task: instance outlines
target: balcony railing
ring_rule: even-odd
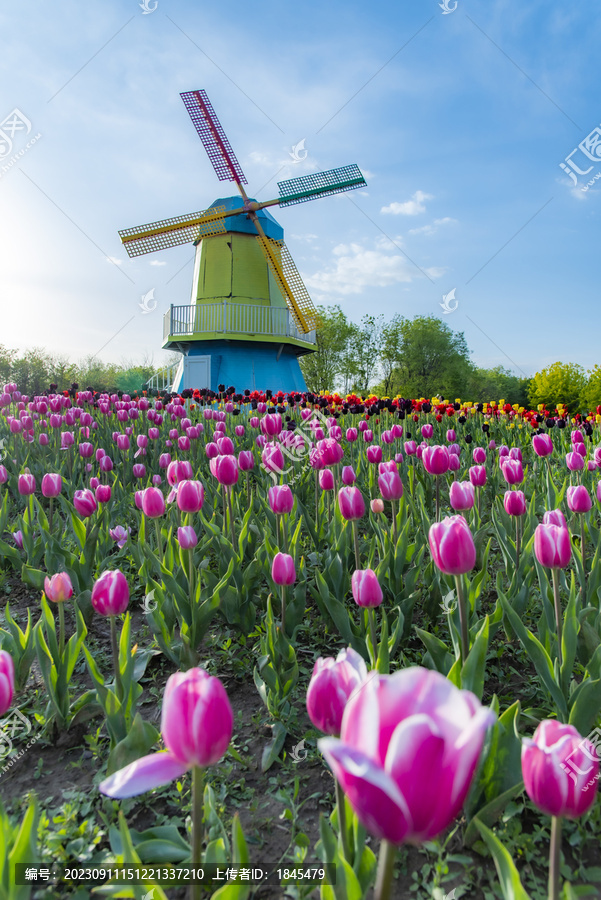
[[[228,302],[224,301],[215,303],[201,303],[194,305],[173,306],[164,314],[163,331],[165,340],[169,337],[184,337],[188,335],[208,333],[264,335],[284,338],[288,337],[311,344],[316,344],[316,334],[315,329],[305,334],[299,331],[288,309]]]

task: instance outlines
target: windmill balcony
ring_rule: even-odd
[[[220,339],[293,344],[301,348],[314,349],[316,344],[316,330],[305,333],[299,331],[288,308],[243,304],[224,300],[218,302],[171,306],[164,316],[163,325],[163,347],[177,349],[179,345],[194,341],[206,341]]]

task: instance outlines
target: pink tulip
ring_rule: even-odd
[[[268,489],[268,500],[271,510],[277,515],[283,515],[291,512],[294,505],[294,497],[290,488],[288,485],[274,485]]]
[[[500,445],[498,449],[498,455],[501,462],[502,457],[503,458],[508,457],[509,453],[509,448],[505,445]]]
[[[332,471],[325,468],[319,471],[319,486],[322,491],[329,491],[334,489],[334,477]]]
[[[356,475],[354,470],[352,466],[344,466],[342,469],[341,478],[343,485],[350,486],[354,484],[356,480]]]
[[[44,586],[44,592],[47,599],[56,603],[64,602],[73,596],[73,587],[68,573],[64,572],[54,574],[51,578],[45,577]]]
[[[95,498],[98,503],[106,503],[110,501],[112,493],[111,485],[98,484],[95,490]]]
[[[295,566],[293,557],[284,553],[278,552],[273,559],[272,568],[272,579],[277,585],[282,586],[293,584],[296,578]]]
[[[31,474],[22,474],[18,476],[18,493],[23,496],[28,496],[34,493],[36,489],[36,484],[35,477]]]
[[[106,616],[119,615],[126,611],[129,601],[129,588],[126,578],[120,570],[107,570],[102,573],[93,586],[91,597],[91,601],[94,608],[99,614]]]
[[[534,538],[534,549],[537,560],[543,566],[547,568],[565,568],[569,563],[571,552],[570,534],[567,528],[556,525],[541,524],[536,527]]]
[[[510,460],[516,460],[522,463],[522,450],[518,447],[511,447],[508,455]]]
[[[89,518],[97,509],[97,504],[93,491],[86,489],[75,492],[73,499],[73,504],[77,512],[81,518]]]
[[[133,464],[132,473],[133,477],[139,480],[146,477],[146,467],[142,464]]]
[[[487,477],[485,465],[476,465],[469,468],[469,477],[471,484],[475,487],[483,487],[486,483]]]
[[[196,668],[183,673],[179,672],[169,677],[164,693],[161,724],[162,737],[167,751],[144,756],[104,780],[99,786],[100,792],[117,799],[132,797],[165,784],[181,776],[193,766],[206,767],[219,761],[227,750],[233,731],[233,712],[223,684],[218,678],[209,676],[203,669]]]
[[[188,480],[184,480],[177,485],[177,505],[181,512],[192,514],[201,510],[204,502],[204,486],[200,481]]]
[[[426,423],[421,428],[421,433],[424,440],[428,440],[432,438],[433,434],[433,428],[432,424]]]
[[[165,514],[166,508],[165,499],[161,489],[154,487],[150,487],[143,491],[142,502],[142,512],[149,518],[158,518]]]
[[[266,414],[260,421],[261,432],[267,437],[272,437],[280,434],[282,430],[282,421],[281,416],[278,412],[274,414]]]
[[[220,455],[230,455],[234,454],[234,445],[230,437],[225,436],[217,438],[216,442]]]
[[[597,483],[596,492],[597,499],[601,504],[601,481]]]
[[[94,449],[92,444],[88,442],[84,442],[79,444],[79,454],[81,458],[91,458],[94,454]]]
[[[162,453],[159,457],[159,468],[164,469],[168,468],[171,462],[171,455],[168,453]]]
[[[559,527],[567,528],[567,523],[564,514],[560,509],[555,509],[557,510],[546,511],[543,516],[543,524],[548,525],[555,525]]]
[[[545,433],[533,435],[532,442],[534,451],[538,457],[546,457],[552,454],[553,450],[553,443],[551,437]]]
[[[42,477],[41,487],[42,495],[47,498],[55,498],[62,492],[62,478],[60,474],[55,474],[47,473]]]
[[[119,525],[114,528],[109,530],[109,534],[112,540],[116,542],[119,549],[122,549],[125,545],[131,533],[131,528],[125,528]]]
[[[461,462],[459,456],[450,452],[449,457],[449,471],[453,472],[458,471],[461,467]]]
[[[440,523],[434,523],[429,529],[429,543],[434,562],[444,574],[455,575],[467,573],[473,569],[476,561],[476,550],[472,534],[464,517],[458,515],[444,518]]]
[[[395,460],[390,460],[383,462],[379,463],[378,468],[379,476],[387,472],[391,472],[398,473],[398,468]]]
[[[371,429],[368,428],[363,431],[363,439],[365,443],[370,443],[372,442],[374,437],[373,432]]]
[[[193,526],[179,526],[177,533],[177,539],[182,549],[187,550],[192,549],[198,544],[198,538]]]
[[[343,449],[338,442],[331,438],[325,438],[327,439],[320,440],[317,446],[318,449],[322,454],[326,466],[331,466],[335,465],[341,461],[344,455]]]
[[[358,653],[349,647],[341,650],[336,658],[317,658],[307,692],[306,703],[310,720],[317,729],[328,735],[339,736],[345,707],[348,700],[354,692],[358,691],[367,677],[367,669],[364,661]]]
[[[494,713],[482,706],[472,693],[458,689],[440,673],[413,666],[390,675],[371,675],[347,702],[342,719],[340,739],[332,737],[319,739],[318,746],[362,824],[371,834],[395,844],[412,843],[417,845],[435,838],[457,817],[469,792],[488,727],[494,722]]]
[[[434,445],[435,446],[428,446],[423,450],[422,461],[426,470],[429,474],[437,476],[443,474],[448,471],[449,465],[449,453],[446,447]]]
[[[238,458],[238,466],[241,471],[248,471],[254,468],[254,456],[251,450],[245,451],[240,451]]]
[[[347,521],[351,521],[361,519],[365,514],[365,504],[363,496],[359,488],[354,486],[343,486],[338,493],[338,504],[342,517]]]
[[[472,453],[473,462],[477,465],[481,465],[485,464],[486,460],[486,452],[484,448],[480,447],[475,447]]]
[[[400,499],[403,495],[403,484],[400,476],[397,471],[387,471],[378,476],[378,486],[383,499],[389,501],[395,501]]]
[[[450,487],[449,496],[450,504],[453,510],[459,511],[468,510],[473,508],[475,495],[474,490],[474,485],[468,481],[463,482],[457,481],[453,481]]]
[[[99,461],[99,467],[102,472],[105,473],[112,471],[113,467],[113,463],[111,457],[105,454]]]
[[[359,431],[363,432],[368,429],[368,422],[364,419],[363,419],[358,423],[358,427]]]
[[[577,443],[573,445],[573,450],[577,453],[585,459],[587,454],[585,443]]]
[[[404,443],[404,448],[406,455],[410,456],[415,455],[417,450],[417,446],[416,442],[412,440],[409,440]]]
[[[371,511],[375,514],[384,513],[384,501],[380,498],[375,498],[371,500],[370,505]]]
[[[573,430],[571,433],[571,440],[572,444],[583,443],[584,441],[584,437],[581,430]]]
[[[372,608],[381,605],[383,598],[382,590],[374,571],[370,568],[363,570],[355,570],[351,579],[351,584],[353,597],[357,605],[363,608]]]
[[[18,530],[12,534],[13,539],[18,549],[23,549],[24,543],[23,535],[21,530]]]
[[[193,479],[194,475],[191,463],[187,460],[175,460],[170,462],[167,468],[167,478],[168,482],[172,487],[184,480]]]
[[[1,465],[0,466],[0,484],[5,484],[8,480],[8,472],[5,466]]]
[[[11,705],[14,693],[14,663],[11,655],[6,650],[0,650],[0,716],[3,716],[9,709]]]
[[[347,429],[346,434],[346,440],[351,443],[357,440],[358,436],[358,432],[356,428],[352,427]]]
[[[372,464],[379,464],[382,460],[382,450],[381,446],[377,445],[373,445],[367,448],[367,461]]]
[[[216,457],[210,461],[210,469],[211,473],[221,485],[230,486],[238,482],[239,475],[237,459],[234,455],[226,455]]]
[[[449,429],[446,434],[446,438],[449,443],[452,443],[456,441],[456,433],[454,429]]]
[[[571,471],[579,471],[584,469],[585,463],[585,458],[575,451],[573,451],[566,454],[566,462],[567,468]]]
[[[266,444],[262,451],[261,456],[263,466],[270,472],[280,473],[283,472],[285,466],[283,453],[280,447],[276,444]]]
[[[568,508],[575,513],[581,514],[589,512],[592,507],[592,500],[588,491],[584,485],[573,486],[568,487],[566,492]]]
[[[572,819],[580,817],[589,810],[595,801],[599,777],[599,758],[595,747],[588,739],[581,736],[573,725],[563,724],[555,720],[543,720],[538,726],[532,738],[523,738],[521,759],[524,786],[530,799],[544,814]]]
[[[518,460],[510,458],[507,458],[502,464],[502,473],[507,483],[511,485],[522,483],[524,478],[522,463]]]
[[[459,457],[461,453],[461,449],[459,445],[456,443],[452,443],[454,444],[450,444],[448,448],[449,456],[455,455]]]
[[[517,490],[507,490],[504,495],[504,507],[507,514],[511,516],[523,516],[526,512],[526,502],[524,492]]]

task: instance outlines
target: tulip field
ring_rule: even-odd
[[[508,404],[328,395],[190,391],[157,397],[98,394],[91,389],[27,397],[7,383],[0,401],[0,899],[112,897],[241,900],[249,898],[545,900],[601,897],[601,809],[597,801],[601,728],[601,414],[570,416],[565,408],[529,410]]]

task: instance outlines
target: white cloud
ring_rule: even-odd
[[[164,266],[168,264],[164,261],[158,260],[154,260],[150,261],[150,266]]]
[[[437,232],[439,227],[451,224],[457,224],[457,220],[450,217],[445,217],[440,219],[435,219],[433,223],[428,225],[413,229],[410,229],[408,233],[414,235],[422,234],[428,236],[432,235]]]
[[[326,270],[310,276],[305,276],[304,280],[309,288],[320,294],[361,294],[366,287],[387,287],[394,284],[411,282],[417,277],[421,277],[419,270],[400,254],[393,252],[386,252],[382,249],[371,249],[356,243],[338,245],[333,249],[334,261]],[[432,278],[441,277],[444,269],[433,267],[423,271]],[[382,248],[382,242],[376,242],[376,247]]]
[[[416,215],[425,212],[426,208],[423,201],[433,199],[433,195],[427,194],[419,190],[413,194],[411,199],[403,203],[393,202],[388,206],[382,208],[381,212],[385,214],[402,215]]]

